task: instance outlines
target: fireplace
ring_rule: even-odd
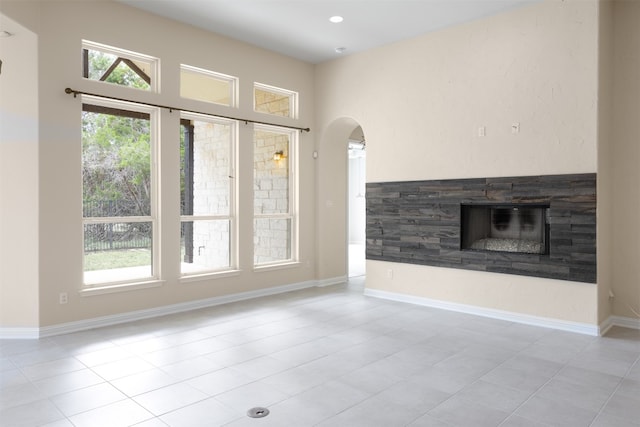
[[[512,204],[487,205],[483,204],[461,204],[461,250],[491,251],[530,254],[549,254],[549,224],[548,215],[549,205]]]
[[[451,268],[591,283],[597,283],[596,190],[597,177],[595,173],[580,174],[477,178],[367,183],[367,234],[366,259],[372,260]],[[475,243],[480,239],[512,239],[511,245],[494,248],[495,240]],[[508,229],[513,234],[504,237]]]

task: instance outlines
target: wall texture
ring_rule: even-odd
[[[613,43],[610,48],[613,52],[613,76],[612,139],[611,147],[613,170],[612,197],[613,215],[613,249],[612,290],[615,296],[613,300],[613,314],[636,319],[640,325],[640,236],[636,231],[638,214],[640,207],[640,143],[640,130],[638,126],[638,119],[640,108],[640,28],[640,2],[630,1],[614,1],[613,6]]]
[[[612,291],[614,247],[613,240],[613,214],[615,210],[613,202],[613,138],[612,129],[613,111],[613,30],[614,26],[613,11],[614,0],[602,0],[599,5],[599,33],[598,42],[599,46],[598,119],[598,172],[597,191],[598,195],[597,208],[598,218],[597,229],[598,241],[597,247],[598,269],[598,322],[601,324],[611,318],[613,306],[610,295]]]
[[[320,230],[335,228],[336,194],[336,177],[342,154],[336,150],[335,126],[344,119],[355,121],[367,136],[367,183],[594,173],[598,173],[598,0],[562,1],[548,0],[491,17],[318,65],[316,72],[320,163],[318,173],[318,217]],[[367,287],[371,289],[591,324],[597,324],[597,286],[569,281],[480,272],[374,260],[367,260]],[[344,245],[339,235],[319,236],[319,256],[341,252]],[[520,123],[520,133],[511,133],[512,123]],[[486,128],[486,136],[479,136],[479,127]]]
[[[38,138],[39,128],[37,71],[38,67],[37,47],[38,39],[37,34],[0,13],[0,26],[16,36],[0,39],[0,50],[3,63],[0,78],[0,326],[11,327],[33,327],[39,322],[38,303],[39,264],[38,243],[38,223],[40,215],[38,197],[38,161],[39,157]]]

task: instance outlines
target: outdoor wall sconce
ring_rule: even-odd
[[[284,157],[284,153],[282,150],[274,153],[273,158],[274,161],[278,161],[283,159]]]

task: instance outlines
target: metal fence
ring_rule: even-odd
[[[114,200],[104,200],[84,202],[83,205],[83,215],[85,218],[96,217],[132,216],[145,216],[150,215],[150,204],[148,200],[143,200],[142,203],[138,204],[131,200],[124,200],[116,199]]]
[[[84,238],[84,246],[85,252],[144,248],[147,249],[151,247],[151,223],[107,223],[105,224],[89,224],[85,225]]]

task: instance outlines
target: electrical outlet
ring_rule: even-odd
[[[392,279],[393,277],[393,271],[392,269],[388,269],[387,272],[387,277],[388,279]]]
[[[59,294],[59,304],[67,304],[68,302],[68,294],[65,292]]]

